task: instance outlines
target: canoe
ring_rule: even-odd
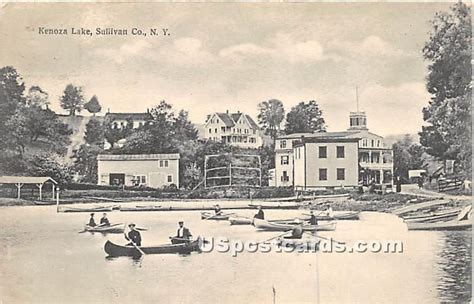
[[[62,207],[57,211],[62,212],[111,212],[119,206],[99,206],[97,207],[82,207],[84,208],[76,207]]]
[[[245,217],[235,216],[233,217],[229,217],[229,221],[231,225],[250,225],[253,223],[253,219]]]
[[[263,209],[297,209],[301,206],[299,204],[292,202],[263,202],[265,203],[255,204],[252,203],[247,205],[252,208],[257,208],[261,205]]]
[[[408,230],[463,230],[470,229],[472,228],[472,224],[471,220],[464,220],[462,221],[455,220],[451,221],[442,222],[428,223],[407,223]]]
[[[216,215],[215,213],[209,212],[201,212],[201,219],[206,220],[227,220],[229,219],[229,215],[227,214]]]
[[[56,201],[34,201],[32,202],[36,205],[56,205]]]
[[[425,223],[430,222],[446,221],[455,219],[458,215],[460,211],[461,210],[457,209],[455,210],[447,211],[436,213],[422,215],[405,218],[404,217],[404,222],[408,223],[425,222]]]
[[[127,207],[123,207],[123,205],[120,209],[121,212],[138,212],[157,211],[161,211],[161,205],[156,205],[154,206],[143,206]]]
[[[404,216],[403,218],[405,221],[416,220],[421,220],[428,219],[432,217],[444,216],[448,217],[452,216],[456,216],[460,213],[462,209],[458,208],[454,209],[451,208],[447,210],[443,210],[436,212],[427,212]]]
[[[350,212],[338,213],[331,215],[333,216],[323,215],[317,215],[317,212],[314,213],[316,213],[315,216],[318,221],[323,220],[323,221],[340,220],[359,220],[359,218],[360,212]]]
[[[167,244],[155,246],[141,246],[140,249],[146,254],[172,254],[176,253],[183,254],[188,254],[194,251],[199,251],[199,239],[187,244]],[[112,257],[127,256],[137,257],[141,256],[141,252],[133,246],[124,246],[115,244],[109,241],[107,241],[104,246],[104,249],[107,254]]]
[[[291,230],[297,226],[302,226],[303,231],[334,231],[336,228],[336,223],[329,223],[314,225],[305,225],[289,224],[270,222],[263,220],[255,218],[254,221],[254,225],[258,230],[273,231],[287,231]]]
[[[90,232],[110,233],[123,233],[125,228],[125,225],[122,223],[118,223],[120,224],[112,224],[109,226],[103,226],[97,227],[99,226],[92,227],[88,225],[85,226],[84,230]]]

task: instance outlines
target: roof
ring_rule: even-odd
[[[50,177],[42,177],[22,176],[0,176],[0,184],[18,184],[16,183],[25,184],[41,184],[50,181],[54,183],[54,185],[58,183]]]
[[[118,155],[106,154],[102,154],[98,155],[97,159],[101,161],[124,161],[147,160],[169,160],[180,159],[180,155],[177,153],[173,153],[169,154],[129,154],[131,155],[126,154]]]
[[[125,120],[129,119],[136,120],[152,120],[153,118],[151,114],[149,113],[109,113],[111,112],[105,114],[106,119],[108,117],[114,120]]]
[[[293,147],[297,147],[305,145],[307,143],[334,143],[351,142],[356,143],[360,140],[358,138],[340,137],[314,137],[310,138],[304,138],[304,140],[303,141],[299,141],[294,144]]]
[[[226,113],[216,113],[216,115],[223,121],[225,125],[229,127],[233,127],[235,124],[235,123],[230,116]]]
[[[354,134],[354,132],[343,131],[341,132],[327,132],[307,133],[296,133],[285,135],[280,136],[276,139],[299,139],[303,137],[306,138],[344,138],[355,135]]]
[[[242,112],[234,113],[222,113],[216,112],[215,115],[217,115],[224,124],[228,127],[234,127],[235,125],[242,115],[245,115],[245,117],[248,121],[250,125],[251,128],[257,130],[259,129],[259,127],[255,122],[249,115],[241,113]],[[206,121],[209,122],[209,121],[210,120]]]
[[[245,116],[249,122],[253,129],[259,129],[258,125],[255,122],[250,116],[246,114]]]

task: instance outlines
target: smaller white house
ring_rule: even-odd
[[[98,184],[103,185],[145,186],[155,188],[160,188],[164,186],[174,184],[179,188],[179,163],[180,155],[176,153],[174,154],[150,154],[128,155],[98,155]]]

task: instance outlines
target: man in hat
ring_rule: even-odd
[[[219,205],[220,204],[216,204],[214,210],[215,210],[215,214],[217,215],[221,215],[222,213],[221,209]]]
[[[315,215],[314,214],[314,213],[311,209],[310,213],[310,217],[309,221],[310,225],[317,225],[318,223]]]
[[[192,235],[189,229],[185,227],[184,228],[184,223],[183,221],[179,221],[179,229],[178,227],[176,238],[178,238],[184,240],[191,240]]]
[[[135,224],[132,223],[127,226],[131,229],[130,230],[127,235],[126,233],[125,235],[125,237],[130,243],[126,245],[128,246],[132,245],[141,246],[141,235],[139,231],[135,229]]]
[[[263,220],[264,218],[264,213],[262,207],[263,206],[259,206],[258,208],[258,212],[257,213],[254,217],[254,218],[261,219]]]
[[[97,226],[97,224],[95,222],[94,217],[94,213],[91,213],[90,215],[90,219],[88,225],[88,226],[93,227]]]
[[[103,216],[100,220],[100,226],[110,226],[110,223],[107,217],[107,214],[105,213],[103,213]]]

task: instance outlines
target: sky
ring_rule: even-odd
[[[51,108],[58,112],[64,112],[59,105],[59,99],[66,85],[72,83],[82,87],[87,100],[96,94],[105,112],[142,112],[165,100],[177,110],[189,110],[190,118],[196,124],[203,124],[207,114],[229,110],[246,112],[256,119],[259,102],[271,99],[281,99],[287,112],[301,101],[316,100],[321,106],[329,131],[347,130],[349,111],[356,111],[356,86],[358,86],[359,108],[367,113],[369,130],[381,135],[418,133],[423,123],[422,108],[427,105],[430,97],[426,90],[427,63],[422,57],[422,49],[431,29],[430,21],[438,11],[448,11],[450,3],[180,3],[124,3],[38,4],[13,3],[0,5],[0,66],[13,65],[24,79],[26,86],[38,85],[49,94]],[[71,35],[71,27],[92,29],[101,28],[129,29],[129,36]],[[68,35],[40,35],[40,26],[49,29],[68,29]],[[149,36],[150,28],[167,28],[169,35]],[[131,35],[131,28],[142,29],[148,36]]]

